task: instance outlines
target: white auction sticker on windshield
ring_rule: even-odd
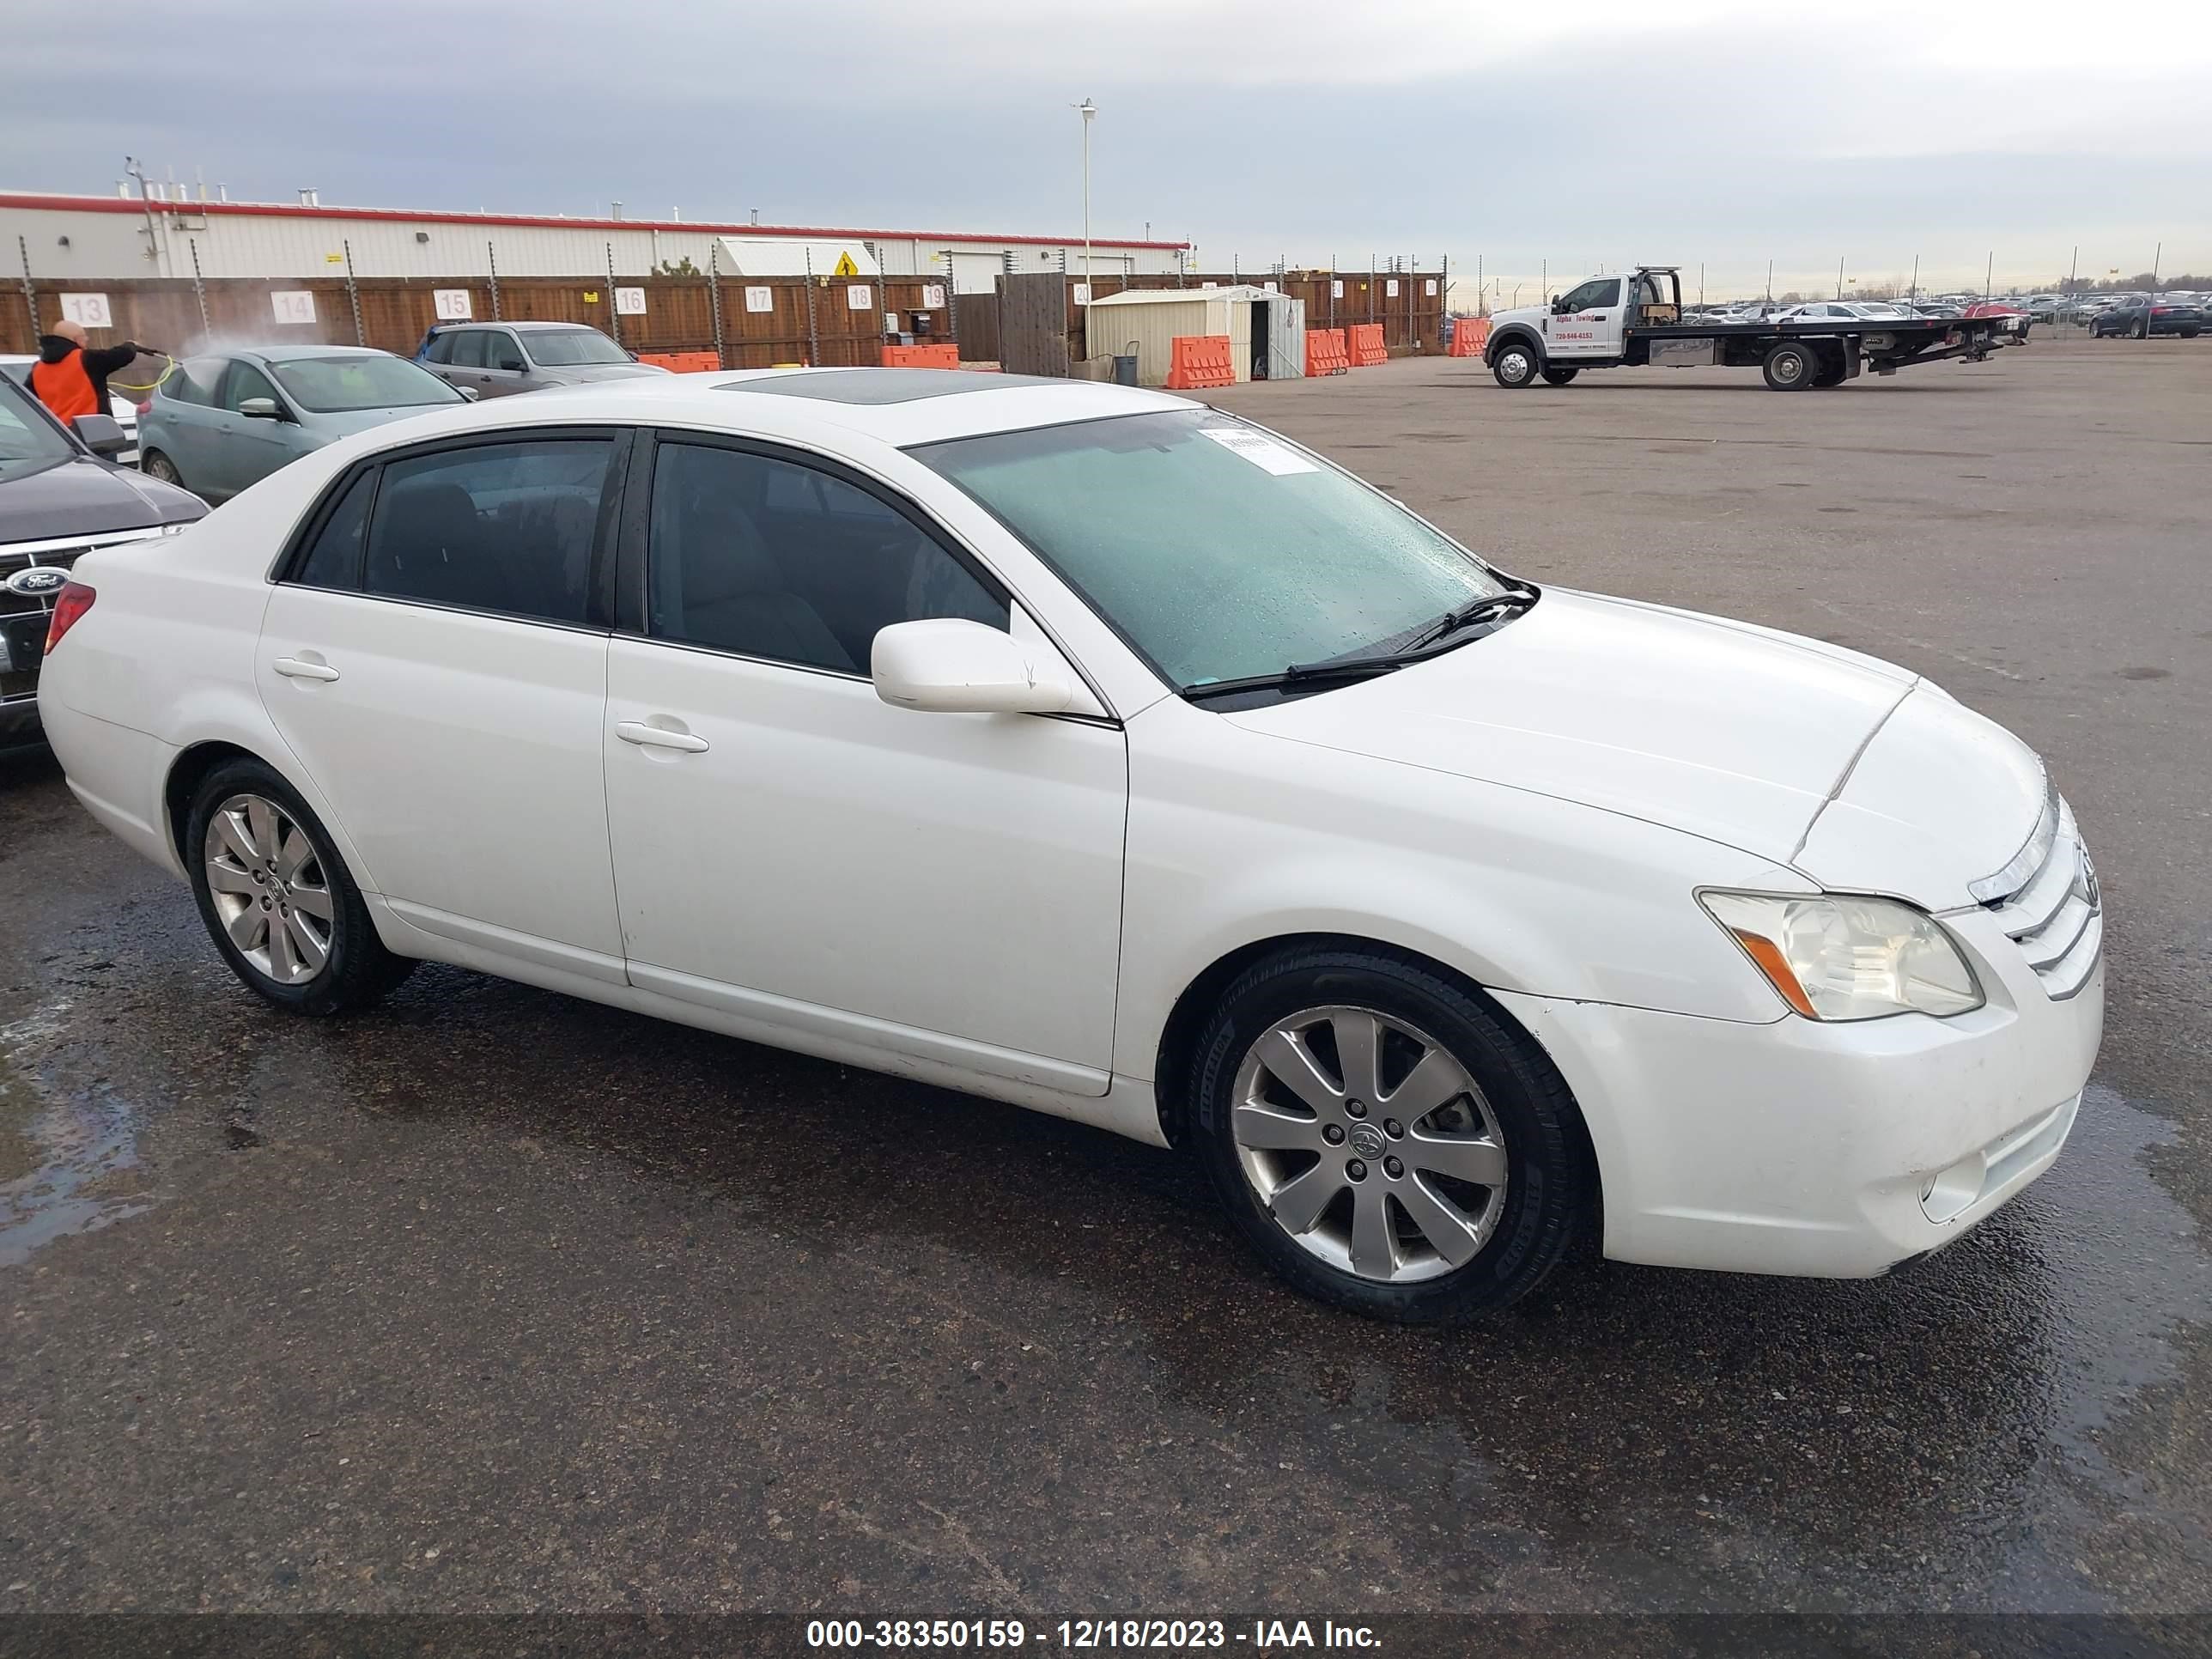
[[[1261,433],[1237,428],[1200,428],[1200,433],[1233,453],[1273,475],[1281,476],[1319,471],[1317,465]]]

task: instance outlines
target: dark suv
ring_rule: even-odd
[[[176,533],[209,511],[199,497],[116,465],[105,458],[126,447],[128,441],[110,416],[88,414],[66,428],[11,377],[0,376],[0,748],[37,740],[40,735],[35,686],[54,600],[78,556],[96,547]]]

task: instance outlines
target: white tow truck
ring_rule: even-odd
[[[1911,316],[1722,323],[1683,321],[1679,267],[1639,267],[1631,273],[1593,276],[1544,305],[1495,313],[1484,356],[1499,385],[1514,390],[1540,381],[1563,387],[1587,368],[1637,366],[1761,368],[1769,387],[1784,391],[1837,386],[1869,368],[1879,375],[1948,358],[1978,362],[2018,337],[2018,318],[1928,319]]]

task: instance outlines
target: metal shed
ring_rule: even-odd
[[[1304,303],[1299,299],[1249,284],[1212,288],[1130,290],[1099,297],[1085,308],[1085,343],[1090,356],[1126,355],[1134,343],[1139,385],[1164,385],[1172,361],[1172,340],[1178,336],[1227,336],[1237,380],[1299,378],[1304,374]]]

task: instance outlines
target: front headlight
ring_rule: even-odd
[[[1698,896],[1706,910],[1728,931],[1790,1006],[1803,1017],[1826,1021],[1863,1020],[1915,1011],[1947,1017],[1982,1006],[1984,1000],[1972,972],[1948,932],[1927,915],[1897,901],[1852,896],[1789,896],[1708,890]]]

